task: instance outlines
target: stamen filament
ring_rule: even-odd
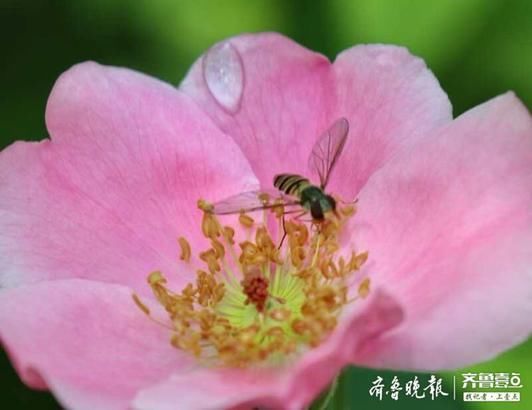
[[[316,266],[316,264],[320,247],[320,244],[321,236],[319,233],[317,236],[317,240],[316,247],[313,259],[311,264],[311,268],[312,267]]]

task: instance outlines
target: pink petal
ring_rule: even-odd
[[[349,142],[336,170],[337,178],[332,178],[331,190],[350,198],[359,190],[368,177],[403,145],[415,142],[430,130],[452,119],[449,101],[432,74],[421,60],[410,55],[405,49],[391,46],[359,46],[342,52],[333,65],[321,55],[312,52],[277,34],[269,33],[234,37],[216,45],[195,63],[181,86],[182,90],[191,95],[221,128],[233,137],[242,149],[263,185],[270,187],[275,173],[292,172],[308,175],[307,162],[313,145],[318,137],[339,117],[346,116],[351,125]]]
[[[199,369],[191,372],[175,374],[164,382],[140,392],[134,402],[134,408],[141,409],[174,410],[176,402],[188,410],[234,408],[242,409],[257,408],[286,409],[304,409],[334,377],[358,349],[362,348],[380,335],[397,325],[402,319],[402,312],[393,299],[376,290],[366,304],[360,303],[346,315],[342,323],[325,343],[305,353],[301,360],[283,368],[270,371],[261,371],[257,369],[233,370]]]
[[[397,157],[372,177],[360,195],[360,211],[356,216],[355,237],[358,245],[369,250],[368,268],[374,275],[374,283],[387,289],[405,309],[406,320],[402,325],[380,339],[357,357],[359,363],[397,368],[430,369],[454,368],[487,359],[529,337],[532,329],[532,121],[528,111],[513,94],[508,93],[471,110],[430,138],[426,139],[413,149]]]
[[[307,173],[307,159],[315,137],[326,128],[334,109],[334,91],[332,87],[330,63],[324,56],[310,51],[287,38],[275,33],[245,35],[232,38],[213,47],[196,62],[181,85],[182,90],[193,97],[221,128],[233,137],[249,160],[263,186],[272,187],[273,175],[284,172]],[[228,106],[225,101],[232,101],[228,95],[223,101],[220,97],[232,92],[233,99],[237,93],[232,89],[238,86],[239,74],[234,72],[238,66],[240,60],[242,73],[241,98]],[[225,70],[227,78],[217,79],[210,73]],[[222,92],[224,83],[233,85]],[[214,89],[216,83],[222,84]],[[229,63],[223,64],[224,59]]]
[[[351,48],[339,54],[333,65],[337,98],[337,116],[346,117],[350,123],[350,136],[335,173],[338,177],[332,177],[329,189],[345,198],[352,199],[364,185],[368,178],[401,148],[406,145],[413,145],[427,136],[429,131],[452,120],[452,108],[445,92],[441,89],[437,80],[421,59],[413,56],[405,48],[385,45],[364,45]]]
[[[68,279],[0,290],[0,338],[7,349],[22,379],[32,387],[49,387],[65,407],[79,409],[107,409],[128,408],[130,401],[138,390],[164,379],[173,371],[190,365],[191,360],[170,346],[168,330],[151,322],[133,303],[130,289],[121,286],[76,279]]]
[[[85,63],[68,70],[57,82],[48,101],[46,119],[52,140],[39,143],[16,143],[0,154],[0,252],[3,268],[0,281],[5,287],[40,280],[75,277],[129,284],[141,292],[146,289],[145,278],[152,271],[162,269],[169,276],[185,280],[185,273],[193,270],[178,262],[179,252],[177,238],[182,235],[190,239],[194,253],[200,250],[200,213],[195,206],[198,198],[217,199],[255,186],[256,181],[247,162],[234,142],[218,130],[190,99],[169,85],[130,70],[104,67],[91,63]]]

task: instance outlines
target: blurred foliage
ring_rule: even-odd
[[[276,0],[180,0],[106,0],[46,1],[0,0],[0,34],[3,46],[3,61],[0,67],[0,113],[0,149],[18,139],[41,139],[47,135],[44,123],[44,113],[47,96],[57,76],[74,63],[90,59],[107,64],[127,66],[177,84],[195,59],[214,42],[242,32],[279,31],[308,47],[323,53],[332,59],[339,51],[359,43],[390,43],[404,45],[426,61],[450,96],[456,115],[510,88],[530,107],[532,102],[532,1],[526,0],[369,0],[365,1],[343,0],[286,1]],[[423,408],[409,401],[376,403],[366,392],[378,373],[387,378],[398,372],[371,371],[351,368],[342,375],[334,408]],[[468,409],[532,408],[530,394],[532,383],[532,343],[528,342],[494,361],[474,367],[472,371],[504,372],[521,371],[526,391],[522,405],[467,405]],[[3,401],[17,407],[46,409],[58,407],[48,394],[29,391],[20,383],[4,354],[0,362]],[[419,404],[432,409],[465,408],[462,402],[445,400]],[[453,373],[445,374],[447,383],[451,383]]]

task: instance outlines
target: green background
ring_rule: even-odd
[[[452,101],[455,115],[509,89],[513,89],[529,108],[532,103],[532,0],[377,0],[355,1],[351,0],[305,1],[229,0],[224,1],[116,0],[34,1],[0,0],[0,34],[2,62],[0,66],[0,149],[17,139],[38,140],[48,136],[44,124],[44,112],[47,96],[57,76],[74,63],[90,59],[107,64],[127,66],[177,84],[193,61],[209,46],[225,37],[244,32],[277,31],[286,34],[300,43],[332,58],[343,49],[359,43],[390,43],[403,45],[426,60]],[[388,398],[380,402],[369,396],[368,389],[378,374],[389,382],[395,374],[406,382],[413,374],[355,369],[348,369],[341,378],[337,396],[330,408],[353,409],[532,409],[532,342],[528,342],[504,354],[495,360],[466,370],[492,372],[521,372],[523,402],[512,404],[467,404],[447,398],[431,400],[400,399],[396,402]],[[29,390],[20,383],[3,353],[0,359],[0,403],[1,407],[51,409],[59,407],[49,394]],[[450,390],[453,374],[460,381],[460,372],[443,374],[446,392]],[[427,380],[427,375],[419,375],[420,380]]]

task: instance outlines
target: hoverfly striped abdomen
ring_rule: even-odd
[[[221,215],[255,211],[262,209],[275,208],[281,205],[283,206],[283,214],[293,213],[293,210],[285,213],[284,207],[299,206],[303,213],[309,212],[315,222],[323,221],[327,212],[336,212],[336,201],[332,196],[327,194],[326,189],[330,175],[345,145],[349,129],[349,124],[346,118],[339,118],[319,136],[311,151],[308,161],[309,170],[319,177],[319,185],[312,184],[308,178],[295,174],[279,174],[274,177],[275,192],[260,190],[245,192],[231,196],[212,205],[210,212]]]
[[[280,174],[275,176],[274,181],[274,186],[281,191],[289,195],[297,197],[301,197],[301,192],[306,188],[311,185],[308,179],[296,174]]]

